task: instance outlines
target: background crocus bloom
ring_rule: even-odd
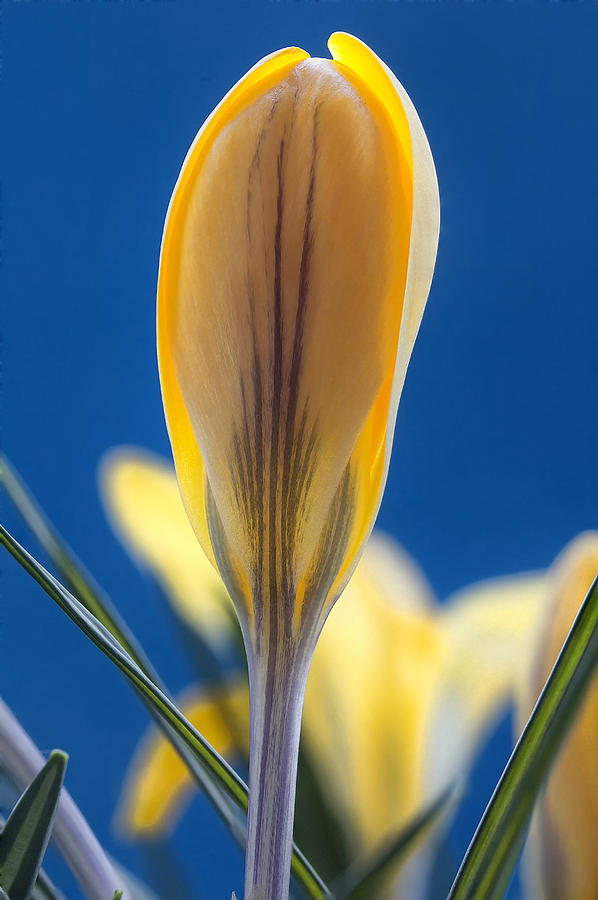
[[[229,635],[231,617],[230,602],[221,578],[203,552],[198,552],[197,541],[182,507],[180,494],[171,464],[147,452],[130,448],[122,448],[109,453],[104,457],[100,470],[101,491],[107,513],[115,530],[136,562],[144,569],[149,569],[165,593],[173,602],[175,613],[186,619],[217,652]]]
[[[596,840],[598,817],[598,778],[597,759],[598,737],[598,679],[595,678],[576,720],[551,771],[544,797],[539,803],[533,820],[525,856],[531,897],[535,900],[562,900],[567,897],[579,900],[593,900],[598,894],[598,856],[596,852]],[[598,532],[587,532],[578,537],[558,556],[549,573],[549,601],[545,606],[545,615],[538,631],[535,649],[520,698],[520,725],[524,724],[549,674],[581,604],[598,572]]]
[[[352,857],[375,850],[464,773],[488,726],[506,705],[529,660],[548,585],[546,574],[519,575],[473,585],[450,598],[445,606],[438,605],[425,578],[398,545],[374,532],[342,598],[331,614],[316,648],[308,682],[303,720],[306,749],[330,803],[339,812]],[[205,557],[196,542],[186,545],[191,529],[179,498],[157,506],[157,485],[176,484],[173,471],[144,453],[112,452],[103,466],[104,497],[115,527],[128,548],[165,584],[170,603],[200,632],[211,624],[200,611],[216,602],[231,604],[221,589],[215,592],[211,575],[206,578]],[[195,789],[185,767],[163,737],[152,731],[141,745],[132,763],[121,805],[120,822],[132,837],[154,839],[172,828]],[[190,690],[180,701],[187,717],[231,761],[247,750],[248,702],[246,681],[239,679],[223,695],[208,688]],[[395,895],[415,900],[423,886],[429,858],[424,851],[410,864]],[[176,575],[181,560],[168,552],[172,539],[189,550],[184,562],[194,582],[194,596],[188,594],[188,579]],[[309,820],[298,822],[302,833],[309,829]]]
[[[170,204],[163,238],[158,291],[158,349],[163,398],[182,496],[199,541],[219,569],[239,615],[248,652],[251,702],[250,801],[246,893],[279,899],[287,895],[296,761],[302,700],[309,663],[322,624],[348,578],[377,512],[387,472],[395,417],[407,365],[431,281],[438,237],[439,207],[435,171],[425,135],[411,102],[392,74],[364,44],[346,34],[329,39],[333,60],[310,59],[304,51],[289,48],[264,59],[235,86],[205,123],[186,158]]]

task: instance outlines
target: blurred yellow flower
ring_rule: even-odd
[[[594,900],[598,894],[598,856],[597,852],[598,814],[598,678],[595,678],[576,720],[551,771],[544,796],[538,803],[530,831],[525,857],[530,897],[539,900]],[[536,638],[536,643],[519,697],[519,717],[521,727],[525,723],[549,674],[581,604],[598,572],[598,532],[587,532],[577,537],[558,557],[549,571],[548,599]]]
[[[147,452],[123,447],[106,455],[100,469],[101,492],[109,521],[141,569],[149,569],[172,602],[177,614],[183,617],[218,649],[229,636],[231,617],[230,601],[222,580],[203,552],[198,552],[197,541],[182,507],[180,494],[171,464]]]
[[[370,849],[390,832],[395,832],[464,773],[485,730],[509,701],[523,662],[529,654],[544,595],[544,576],[535,573],[480,582],[449,597],[443,606],[433,601],[430,588],[408,557],[392,541],[374,534],[340,604],[333,610],[314,656],[305,707],[305,729],[328,787],[357,828],[360,846]],[[340,755],[352,777],[346,779],[337,759]]]
[[[168,832],[175,826],[183,809],[193,794],[196,786],[186,766],[171,744],[152,730],[138,748],[127,777],[118,815],[118,829],[131,837],[153,839]],[[241,748],[248,754],[249,720],[249,695],[247,681],[243,679],[231,685],[225,694],[209,693],[193,688],[177,699],[177,705],[189,720],[221,755],[231,761],[235,761]]]
[[[319,777],[346,826],[354,855],[371,850],[399,829],[465,771],[486,729],[507,703],[529,657],[546,588],[546,576],[534,574],[480,583],[456,594],[443,606],[436,605],[431,589],[417,567],[395,543],[374,533],[340,603],[333,609],[316,649],[308,682],[303,721],[304,738]],[[125,545],[139,550],[141,537],[152,522],[154,539],[145,554],[146,564],[158,574],[179,564],[169,556],[169,543],[160,539],[166,533],[183,543],[191,530],[180,500],[153,512],[136,496],[155,497],[153,483],[166,477],[164,465],[132,451],[112,453],[103,468],[105,497],[111,517]],[[183,764],[165,741],[153,730],[140,746],[130,770],[121,805],[120,822],[131,835],[153,837],[175,826],[183,805],[195,789]],[[248,698],[246,681],[234,682],[225,698],[194,688],[180,700],[187,716],[225,757],[247,748]],[[218,602],[231,603],[202,580],[206,565],[196,541],[184,563],[195,577],[195,602],[173,570],[168,580],[170,601],[185,615],[191,627],[203,629],[201,607],[207,595]],[[183,588],[184,602],[172,593]],[[136,470],[135,480],[120,476]]]
[[[221,575],[237,611],[247,649],[251,712],[250,792],[245,894],[280,900],[288,893],[296,767],[302,703],[309,664],[323,623],[350,576],[377,514],[388,470],[396,413],[407,367],[431,283],[439,232],[439,198],[434,164],[422,125],[402,85],[368,47],[350,35],[337,33],[328,40],[333,59],[311,59],[305,51],[289,47],[263,59],[238,82],[204,123],[187,155],[170,202],[163,235],[158,284],[158,358],[164,406],[181,493],[196,536]]]

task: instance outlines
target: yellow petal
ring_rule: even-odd
[[[296,618],[314,593],[321,607],[341,591],[377,511],[386,472],[398,397],[429,284],[438,235],[438,198],[431,157],[418,118],[393,77],[366,47],[340,34],[331,43],[335,61],[283,57],[278,68],[261,78],[261,63],[254,71],[251,91],[241,86],[201,130],[185,163],[171,202],[164,235],[159,278],[158,330],[160,367],[167,418],[183,497],[201,543],[210,545],[228,587],[250,623],[256,601],[260,618],[269,601],[293,607]]]
[[[333,57],[361,76],[383,103],[391,121],[393,134],[411,164],[412,186],[412,214],[408,264],[398,345],[394,367],[371,413],[354,454],[355,461],[366,483],[364,489],[364,509],[358,519],[359,525],[345,564],[331,593],[341,589],[345,579],[349,576],[363,541],[371,528],[379,507],[388,471],[396,418],[407,369],[431,285],[437,249],[440,223],[440,203],[435,167],[425,132],[411,99],[392,71],[362,41],[347,33],[334,33],[328,45]]]
[[[154,838],[174,829],[195,788],[195,783],[173,747],[156,729],[152,728],[136,753],[127,775],[118,813],[119,827],[132,838]],[[195,690],[189,692],[177,703],[186,717],[207,739],[220,754],[229,759],[240,750],[246,754],[249,716],[248,691],[246,683],[233,684],[225,693],[211,694]]]
[[[207,556],[215,563],[207,528],[205,509],[205,477],[203,461],[180,389],[171,350],[171,343],[176,321],[176,308],[166,299],[171,292],[177,292],[178,272],[161,264],[159,273],[157,318],[158,332],[158,356],[162,394],[166,417],[179,483],[188,516]],[[216,132],[223,121],[251,102],[260,91],[268,88],[308,54],[297,48],[287,48],[267,56],[255,65],[229,92],[204,123],[187,154],[170,201],[162,242],[161,261],[171,255],[180,253],[181,229],[173,224],[179,221],[180,209],[186,202],[191,177],[201,165]]]
[[[199,545],[184,510],[173,469],[164,461],[145,452],[129,448],[110,451],[102,462],[100,481],[103,500],[110,520],[123,543],[140,564],[154,574],[178,613],[204,636],[217,643],[230,636],[230,600],[221,579]]]
[[[304,715],[304,730],[324,772],[324,778],[349,822],[354,823],[356,846],[371,847],[407,822],[468,768],[486,728],[507,702],[520,678],[521,660],[528,658],[546,593],[546,576],[533,574],[493,580],[459,592],[441,608],[435,604],[429,587],[411,560],[396,545],[374,532],[340,603],[333,609],[316,649],[309,680]]]
[[[475,584],[449,597],[439,613],[438,622],[444,637],[445,656],[442,665],[442,677],[428,723],[425,741],[425,800],[430,801],[449,785],[470,762],[488,727],[511,698],[521,682],[525,665],[529,659],[547,596],[547,581],[545,573],[532,573],[497,578]]]
[[[340,603],[333,610],[318,642],[308,682],[304,714],[304,731],[317,759],[322,776],[346,820],[353,825],[356,849],[373,848],[385,835],[405,824],[419,806],[421,744],[443,657],[443,642],[430,599],[431,591],[414,563],[399,548],[373,534]]]
[[[598,824],[598,778],[596,765],[598,742],[598,678],[594,678],[586,699],[551,771],[545,795],[538,805],[526,852],[533,873],[535,897],[541,898],[574,898],[578,900],[594,900],[598,891],[598,858],[596,852],[596,831]],[[590,532],[577,537],[557,559],[549,571],[549,594],[528,675],[526,691],[521,694],[519,711],[520,725],[524,724],[553,665],[578,610],[598,572],[598,532]]]

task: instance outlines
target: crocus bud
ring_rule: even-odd
[[[349,35],[335,34],[329,42],[333,60],[312,59],[302,50],[288,48],[262,60],[233,88],[204,124],[187,156],[172,197],[164,231],[158,289],[158,351],[164,406],[183,500],[197,536],[223,577],[238,612],[248,651],[251,698],[250,806],[246,890],[279,900],[287,894],[296,754],[302,701],[309,662],[323,621],[350,576],[377,512],[386,478],[399,395],[431,282],[438,238],[439,202],[433,161],[422,126],[406,93],[389,70],[365,45]]]
[[[596,853],[596,823],[598,819],[598,777],[596,763],[596,750],[598,746],[598,679],[595,678],[550,774],[545,793],[536,809],[526,850],[526,868],[531,895],[538,900],[561,900],[568,897],[577,900],[593,900],[598,894],[598,857]],[[588,532],[575,539],[556,560],[549,573],[550,596],[545,608],[544,620],[538,633],[535,651],[519,706],[520,727],[524,724],[553,666],[581,604],[598,572],[598,532]]]

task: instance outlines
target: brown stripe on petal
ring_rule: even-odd
[[[210,540],[219,572],[230,595],[245,605],[247,614],[252,618],[252,611],[247,590],[230,549],[222,523],[209,482],[206,481],[205,497],[206,501],[206,515]]]
[[[297,307],[293,343],[293,349],[289,379],[289,399],[286,420],[285,439],[283,459],[281,529],[285,545],[290,548],[296,531],[299,508],[298,500],[302,485],[298,474],[303,471],[303,466],[298,466],[299,459],[298,446],[293,444],[296,437],[297,427],[296,423],[299,392],[299,382],[302,357],[304,329],[309,287],[309,272],[313,241],[312,228],[313,209],[316,174],[318,109],[316,105],[314,112],[311,165],[306,203],[298,289]],[[285,566],[285,589],[290,592],[292,583],[291,565],[293,560],[287,556],[284,560]],[[304,411],[302,426],[306,420]]]
[[[212,526],[221,554],[234,553],[234,571],[247,580],[256,622],[262,622],[274,645],[287,636],[287,625],[295,620],[295,598],[311,564],[310,595],[327,590],[342,565],[348,503],[339,505],[338,483],[355,493],[355,479],[343,474],[365,419],[396,352],[394,329],[400,316],[388,294],[387,272],[391,249],[387,244],[389,161],[375,116],[331,61],[309,60],[227,125],[214,140],[191,199],[184,233],[175,357],[177,372],[213,492]],[[335,552],[321,543],[338,531]]]
[[[305,579],[305,588],[301,611],[302,618],[322,614],[326,600],[345,557],[350,538],[355,517],[357,494],[357,481],[348,464],[336,492],[314,557]]]
[[[279,607],[285,608],[287,619],[292,617],[297,577],[294,568],[295,546],[301,532],[301,516],[305,509],[316,462],[317,437],[315,425],[309,426],[305,404],[299,416],[299,392],[305,320],[309,297],[309,274],[313,237],[313,210],[317,165],[317,127],[318,107],[314,106],[311,152],[294,317],[289,317],[289,298],[285,295],[282,238],[285,217],[285,135],[293,136],[293,117],[283,120],[276,161],[276,214],[271,242],[267,242],[252,223],[252,218],[260,221],[251,204],[260,201],[259,179],[263,177],[262,154],[270,129],[276,129],[277,102],[273,102],[269,115],[263,125],[249,171],[247,197],[247,231],[250,259],[254,261],[258,256],[252,244],[272,246],[272,259],[265,261],[265,273],[272,272],[271,358],[267,367],[261,350],[256,299],[255,273],[249,269],[247,276],[247,318],[252,337],[252,373],[250,379],[240,377],[243,419],[234,430],[230,455],[230,477],[238,512],[245,521],[245,529],[253,548],[252,594],[257,618],[261,618],[264,597],[274,598],[276,602],[268,604],[270,641],[277,643]],[[267,400],[264,386],[269,386],[270,409],[264,409]],[[285,353],[286,341],[292,343],[292,353]],[[292,100],[294,111],[299,91],[298,87]],[[264,436],[264,422],[268,420],[268,433]]]

